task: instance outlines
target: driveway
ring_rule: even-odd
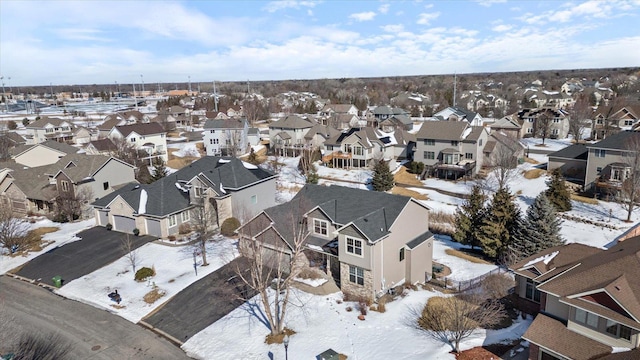
[[[95,227],[76,234],[82,239],[53,249],[31,260],[16,272],[17,275],[53,286],[52,278],[58,274],[63,278],[63,284],[88,274],[122,257],[126,253],[121,248],[122,240],[128,235],[114,231],[109,231],[102,227]],[[137,236],[129,235],[133,244],[133,248],[137,248],[157,238],[150,236]]]
[[[236,268],[247,269],[247,259],[241,257],[234,260],[181,291],[154,313],[141,321],[170,335],[177,340],[184,342],[193,336],[232,311],[244,303],[244,300],[254,296],[255,292],[247,288],[237,276],[235,270]]]

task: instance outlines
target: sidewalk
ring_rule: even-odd
[[[515,346],[510,350],[501,356],[501,359],[506,360],[527,360],[529,357],[529,347],[524,347],[520,342],[519,344]],[[518,352],[521,348],[522,350]]]

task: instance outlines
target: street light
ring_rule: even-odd
[[[285,335],[283,341],[283,342],[285,349],[285,360],[288,360],[288,354],[289,336],[287,335]]]

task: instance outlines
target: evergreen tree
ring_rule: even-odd
[[[153,182],[152,176],[151,175],[149,171],[149,167],[145,165],[141,165],[138,170],[136,176],[136,180],[141,183],[144,184],[148,184],[152,182]]]
[[[548,248],[564,244],[564,241],[560,235],[561,221],[557,216],[556,209],[543,192],[536,197],[534,202],[527,211],[526,216],[522,218],[521,224],[512,244],[512,248],[518,258],[524,258],[530,256]]]
[[[314,184],[318,184],[319,180],[319,176],[315,170],[316,169],[312,169],[307,173],[306,178],[306,183]]]
[[[375,191],[379,191],[384,192],[392,189],[394,185],[394,177],[389,168],[388,164],[383,159],[379,159],[374,168],[374,173],[372,181],[372,186]]]
[[[514,202],[513,197],[508,188],[508,186],[497,190],[487,208],[478,236],[484,253],[488,256],[495,259],[499,259],[506,255],[508,247],[511,243],[515,234],[518,230],[519,220],[521,216],[520,210]]]
[[[564,179],[561,174],[559,169],[555,169],[552,173],[552,178],[546,182],[548,187],[545,193],[547,198],[554,206],[558,212],[562,212],[571,210],[572,206],[571,201],[569,190],[567,188]]]
[[[151,177],[151,181],[153,182],[158,180],[168,175],[169,173],[165,163],[163,159],[159,157],[157,157],[153,162],[153,173]]]
[[[480,229],[482,225],[485,214],[485,210],[484,203],[486,198],[479,185],[475,185],[472,189],[470,196],[457,210],[455,216],[455,225],[456,229],[453,235],[453,239],[458,242],[466,245],[470,245],[472,248],[481,246],[479,238]]]

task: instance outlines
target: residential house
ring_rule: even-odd
[[[281,155],[285,156],[298,154],[304,147],[305,143],[304,137],[307,133],[315,124],[315,123],[307,119],[302,118],[296,115],[289,115],[289,116],[269,124],[269,133],[270,145],[272,149]]]
[[[203,126],[203,142],[208,156],[239,156],[248,152],[249,143],[248,138],[249,125],[246,119],[240,119],[231,118],[227,119],[208,119]]]
[[[110,155],[116,152],[117,148],[116,146],[110,138],[101,139],[90,141],[85,148],[85,152],[90,155]]]
[[[398,130],[408,130],[406,131],[412,130],[413,126],[413,121],[408,114],[395,114],[381,121],[380,120],[378,125],[381,130],[388,133]]]
[[[73,131],[74,127],[72,123],[64,119],[58,118],[42,117],[42,118],[31,123],[26,126],[27,133],[25,137],[28,144],[32,145],[44,142],[48,140],[54,140],[60,142],[72,141],[73,135]]]
[[[592,139],[603,139],[610,135],[618,132],[624,130],[634,129],[638,127],[640,119],[640,104],[627,104],[620,106],[609,106],[605,105],[598,107],[594,115],[592,126]]]
[[[585,190],[605,195],[616,195],[621,188],[623,182],[627,179],[631,172],[631,151],[637,151],[637,144],[640,144],[640,132],[634,131],[622,131],[612,135],[594,144],[586,144],[588,150],[585,180]]]
[[[62,192],[70,193],[72,197],[81,193],[91,199],[104,196],[120,186],[135,181],[134,170],[133,166],[122,161],[108,156],[79,154],[71,154],[63,157],[53,164],[29,168],[25,168],[17,164],[4,163],[1,167],[8,169],[0,180],[0,197],[4,198],[5,204],[11,204],[15,213],[24,215],[28,212],[49,215],[55,211],[56,207],[55,200]]]
[[[13,160],[19,164],[28,167],[37,167],[56,163],[61,158],[69,154],[77,153],[79,149],[70,145],[52,140],[50,140],[34,145],[24,145],[15,147],[11,151]]]
[[[186,119],[185,115],[174,116],[170,113],[166,111],[160,111],[158,115],[150,119],[150,122],[158,123],[162,126],[165,131],[171,131],[175,129],[177,125],[179,119]]]
[[[345,130],[352,127],[360,127],[361,120],[358,116],[351,114],[347,113],[341,114],[337,113],[333,113],[327,116],[322,116],[318,118],[318,122],[323,125],[327,125],[339,130]]]
[[[96,224],[100,226],[112,225],[114,230],[131,233],[136,228],[142,233],[165,238],[177,235],[182,227],[183,232],[193,225],[196,209],[204,207],[215,219],[211,227],[216,228],[227,218],[234,217],[241,219],[249,218],[267,208],[275,205],[275,184],[277,176],[270,172],[232,157],[219,157],[207,156],[151,184],[130,184],[94,202]]]
[[[117,114],[110,114],[105,116],[104,120],[101,124],[96,127],[98,131],[98,138],[100,139],[108,137],[111,132],[116,126],[130,125],[134,123],[129,121],[120,114],[116,113]]]
[[[522,127],[518,121],[513,115],[509,115],[496,120],[496,121],[490,125],[491,129],[502,133],[514,139],[521,139],[521,131]]]
[[[240,105],[231,105],[227,110],[226,112],[229,117],[234,118],[238,118],[243,116],[243,112],[242,109]]]
[[[483,126],[483,119],[481,115],[475,112],[459,107],[448,107],[444,109],[439,111],[433,115],[433,117],[445,120],[456,121],[465,121],[472,126]]]
[[[372,117],[367,115],[367,127],[379,128],[381,122],[394,116],[395,115],[404,115],[408,117],[411,115],[403,109],[395,107],[393,108],[386,105],[375,107],[371,113]]]
[[[369,127],[362,128],[352,128],[342,132],[336,136],[325,140],[322,162],[337,168],[369,168],[375,165],[375,161],[379,159],[384,159],[388,160],[393,159],[394,149],[391,136],[376,129]],[[393,171],[394,167],[393,164],[389,164]]]
[[[392,141],[394,150],[393,151],[393,158],[397,160],[413,160],[416,143],[416,135],[409,132],[405,130],[396,130],[393,134],[394,141]]]
[[[120,114],[126,120],[128,124],[137,123],[146,123],[150,121],[150,119],[149,115],[141,112],[137,110],[129,110],[127,111],[119,112],[119,116]]]
[[[260,129],[258,128],[249,128],[247,134],[248,145],[252,147],[260,145],[262,140],[261,138]]]
[[[520,163],[524,162],[524,146],[517,140],[499,131],[492,131],[489,136],[483,149],[484,155],[482,166],[489,168],[496,166],[505,166],[515,168]]]
[[[293,260],[310,266],[321,266],[333,277],[344,293],[355,298],[362,297],[373,300],[391,289],[404,283],[423,283],[428,280],[432,270],[433,236],[428,230],[429,208],[410,197],[337,186],[325,186],[306,184],[290,202],[266,209],[238,229],[241,253],[252,257],[249,242],[260,241],[268,252],[275,254],[283,253],[285,258],[291,259],[296,233],[304,235],[305,256]],[[296,230],[299,226],[303,227],[300,231]]]
[[[352,104],[326,104],[320,111],[320,115],[325,116],[330,116],[333,114],[347,114],[357,116],[360,114],[356,106]]]
[[[305,142],[306,147],[313,149],[322,149],[323,146],[326,140],[338,136],[341,132],[331,126],[327,125],[315,124],[312,128],[308,130],[304,136]]]
[[[587,168],[589,150],[585,144],[574,144],[548,155],[547,171],[551,172],[558,169],[564,178],[570,181],[583,185],[585,184],[585,179]]]
[[[567,137],[569,133],[569,116],[568,112],[562,109],[558,109],[545,107],[545,108],[524,109],[515,114],[515,118],[521,126],[521,137],[536,137],[540,136],[541,129],[547,124],[549,127],[547,135],[548,138],[558,139]]]
[[[24,138],[19,134],[15,132],[11,131],[0,132],[0,141],[6,141],[6,142],[9,146],[10,147],[15,147],[21,145],[25,145],[26,143],[26,139]]]
[[[416,151],[413,160],[425,163],[425,174],[448,179],[456,179],[463,176],[472,176],[478,173],[483,164],[484,158],[484,150],[489,136],[488,129],[483,127],[473,127],[466,121],[425,121],[416,135]]]
[[[91,141],[92,135],[91,131],[85,127],[79,126],[73,130],[72,140],[75,145],[81,145],[86,144]]]
[[[640,261],[640,237],[633,237],[617,244],[607,250],[576,243],[551,248],[524,259],[510,267],[515,273],[517,303],[523,311],[538,315],[522,337],[529,342],[529,359],[572,359],[579,360],[602,359],[636,359],[640,354],[640,295]]]
[[[145,151],[147,155],[144,159],[148,160],[150,165],[155,158],[160,158],[166,163],[168,160],[166,138],[166,133],[160,124],[152,122],[149,123],[117,126],[110,131],[109,136],[112,140],[118,139],[134,145],[136,149]]]

